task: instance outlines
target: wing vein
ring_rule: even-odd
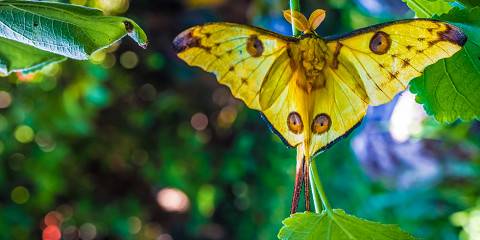
[[[354,57],[355,59],[359,64],[365,72],[367,74],[367,78],[372,82],[373,82],[377,89],[381,91],[388,99],[393,99],[387,95],[378,85],[372,78],[368,76],[368,72],[367,70],[360,61],[353,51],[350,51]]]

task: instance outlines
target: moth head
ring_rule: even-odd
[[[311,13],[311,14],[308,20],[307,19],[303,14],[297,11],[293,10],[284,10],[283,13],[284,18],[291,24],[293,24],[295,27],[297,29],[305,34],[311,33],[315,31],[318,26],[324,21],[326,13],[326,11],[322,9],[318,9]]]

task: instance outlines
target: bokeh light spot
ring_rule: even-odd
[[[193,128],[198,131],[201,131],[206,129],[208,125],[208,118],[205,114],[201,113],[196,113],[191,117],[191,121],[190,121]]]
[[[158,53],[153,53],[155,54],[150,54],[147,59],[147,64],[150,69],[155,70],[160,70],[164,67],[165,63],[165,59],[164,56]]]
[[[162,228],[160,224],[156,223],[147,223],[144,228],[144,230],[143,232],[146,238],[149,239],[156,239],[162,232]]]
[[[44,222],[46,226],[51,226],[53,225],[60,226],[63,219],[63,217],[59,212],[55,211],[50,211],[52,212],[47,213],[44,218]]]
[[[120,57],[120,63],[124,68],[128,69],[132,69],[136,67],[137,66],[139,61],[138,57],[136,53],[132,51],[127,51],[123,53],[122,53]]]
[[[59,227],[55,225],[50,225],[52,226],[48,226],[43,230],[42,235],[42,239],[45,240],[60,240],[61,238],[61,233]]]
[[[139,96],[142,100],[147,101],[154,101],[157,96],[157,91],[155,87],[151,84],[147,83],[148,84],[144,84],[139,90]]]
[[[32,141],[34,137],[34,132],[32,128],[26,125],[21,125],[16,128],[14,134],[16,140],[22,143],[28,143]]]
[[[103,63],[103,62],[105,59],[107,54],[105,49],[101,49],[101,50],[96,51],[89,56],[90,61],[96,64],[98,64]]]
[[[229,93],[227,89],[223,87],[219,87],[213,92],[212,97],[212,101],[216,104],[220,106],[223,106],[227,104],[230,99],[230,97]]]
[[[62,216],[64,220],[66,220],[70,219],[73,215],[73,208],[69,205],[68,205],[65,204],[58,207],[57,210]]]
[[[86,223],[82,225],[81,225],[79,229],[79,235],[82,240],[92,240],[96,238],[97,233],[95,225],[94,225],[90,223]]]
[[[111,53],[108,53],[105,57],[104,62],[103,60],[102,66],[106,68],[113,68],[111,67],[115,66],[117,60],[115,55]]]
[[[129,6],[129,0],[96,0],[96,7],[99,8],[105,12],[109,15],[114,14],[118,14],[123,13],[128,10]]]
[[[19,171],[23,168],[26,158],[24,154],[20,153],[15,153],[11,155],[8,160],[8,163],[11,169],[15,171]]]
[[[57,84],[57,79],[52,77],[53,78],[46,78],[41,81],[40,84],[39,83],[41,89],[45,91],[50,91],[56,88]]]
[[[469,219],[469,216],[467,212],[457,212],[453,214],[450,217],[451,222],[456,226],[462,226],[467,224]]]
[[[60,76],[59,75],[62,71],[61,65],[59,64],[49,64],[40,70],[43,75],[51,77],[52,78],[41,78],[41,82],[45,81],[47,79],[55,79],[56,76]]]
[[[237,111],[234,106],[230,106],[223,107],[218,116],[218,125],[223,128],[228,128],[232,125],[235,120],[237,116]]]
[[[200,187],[198,191],[197,196],[198,201],[197,201],[199,212],[205,217],[209,217],[213,214],[215,207],[215,188],[211,185],[204,185]]]
[[[232,191],[235,196],[240,197],[246,197],[248,193],[248,185],[244,182],[238,182],[233,185]]]
[[[22,186],[18,186],[14,188],[11,193],[11,200],[17,204],[23,204],[27,202],[29,200],[30,196],[28,189]]]
[[[12,101],[12,97],[11,96],[8,92],[4,91],[0,91],[0,109],[3,109],[9,107]]]
[[[36,134],[35,139],[35,141],[41,149],[42,151],[46,152],[50,152],[54,150],[56,145],[56,144],[51,135],[46,132],[42,131],[40,131]]]
[[[234,204],[236,208],[243,211],[249,208],[250,204],[250,199],[245,197],[239,197],[235,199]]]
[[[131,234],[136,234],[140,231],[142,227],[142,223],[140,219],[137,217],[133,216],[128,218],[128,229]]]
[[[415,95],[407,91],[402,94],[399,98],[396,104],[391,116],[389,130],[391,135],[394,140],[401,143],[407,141],[412,135],[419,134],[422,129],[422,121],[426,118],[426,114],[423,109],[421,105],[417,104],[415,100]]]
[[[207,129],[203,131],[197,131],[195,135],[195,139],[201,143],[204,144],[208,143],[211,139],[212,138],[211,133],[212,132]]]
[[[168,234],[165,233],[160,235],[155,239],[158,240],[173,240],[172,236]]]
[[[69,226],[65,228],[64,227],[63,234],[63,239],[66,240],[77,240],[78,238],[78,232],[76,227],[74,226]]]
[[[186,194],[180,190],[179,189],[171,188],[167,188],[160,190],[157,194],[157,202],[161,208],[162,207],[165,210],[169,212],[177,212],[182,213],[187,211],[189,207],[190,203],[188,198]]]

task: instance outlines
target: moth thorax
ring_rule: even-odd
[[[315,57],[312,59],[308,59],[304,58],[302,62],[302,64],[305,70],[306,76],[311,79],[316,79],[321,73],[325,64],[325,60],[323,56],[321,58],[317,57]]]
[[[316,79],[321,73],[324,67],[325,63],[325,54],[323,48],[324,43],[320,39],[312,38],[306,38],[301,41],[301,59],[302,65],[305,70],[306,76],[311,79]]]

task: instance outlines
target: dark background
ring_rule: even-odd
[[[294,178],[295,150],[286,148],[276,136],[270,133],[257,112],[246,108],[241,102],[232,98],[228,89],[218,84],[212,75],[188,66],[176,58],[170,42],[179,32],[193,25],[215,21],[225,21],[257,25],[284,34],[290,34],[290,27],[280,13],[288,7],[288,0],[192,0],[178,1],[76,0],[72,3],[101,8],[109,14],[125,15],[135,20],[146,31],[150,41],[149,49],[143,50],[128,39],[94,55],[90,61],[81,62],[70,60],[58,65],[50,66],[35,74],[14,74],[0,80],[0,239],[57,239],[61,235],[65,240],[82,239],[274,239],[284,218],[288,217]],[[400,225],[405,230],[425,239],[458,239],[464,226],[480,226],[479,179],[480,128],[478,123],[464,123],[440,124],[424,113],[411,94],[403,93],[390,104],[371,109],[360,127],[350,136],[316,158],[326,191],[333,206],[367,219]],[[307,15],[317,8],[327,9],[327,18],[317,31],[321,35],[330,35],[390,20],[413,17],[413,13],[399,0],[357,0],[303,1],[301,10]]]

